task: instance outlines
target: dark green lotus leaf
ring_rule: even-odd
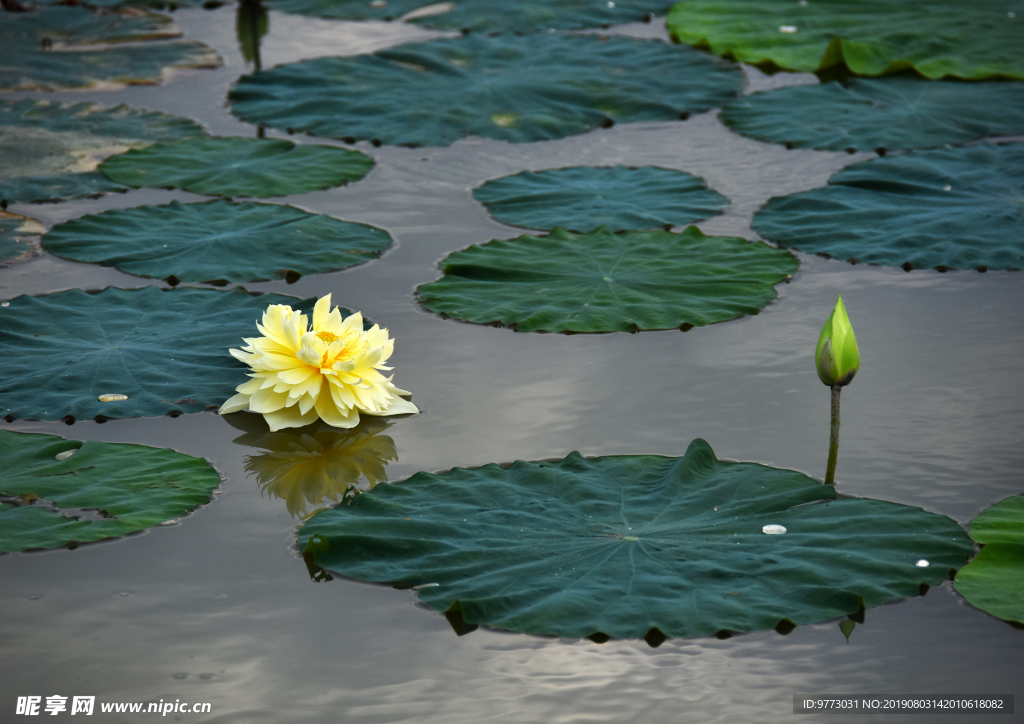
[[[309,213],[287,205],[230,202],[223,200],[192,204],[173,202],[166,206],[144,206],[89,215],[55,226],[43,239],[43,248],[55,255],[76,261],[93,262],[143,276],[192,282],[213,281],[247,282],[322,273],[358,265],[380,256],[393,243],[389,234],[379,228]]]
[[[536,229],[564,228],[577,231],[588,231],[604,225],[614,230],[638,230],[669,226],[681,226],[719,214],[729,204],[729,200],[707,187],[703,179],[684,172],[649,166],[637,168],[619,166],[608,168],[582,166],[533,172],[529,171],[493,180],[474,190],[474,198],[486,205],[492,217],[512,225]]]
[[[792,86],[741,97],[725,107],[719,116],[730,128],[750,137],[794,147],[838,151],[852,148],[859,150],[928,148],[986,137],[1024,133],[1024,83],[1013,81],[974,82],[952,81],[929,81],[907,76],[877,79],[852,79],[844,84],[833,82],[811,86]]]
[[[108,288],[94,294],[75,289],[36,297],[18,296],[0,311],[0,415],[10,419],[58,420],[70,415],[77,419],[116,418],[195,412],[218,407],[246,380],[246,367],[227,352],[238,345],[243,337],[255,334],[255,323],[269,304],[287,304],[310,312],[315,301],[274,294],[254,295],[240,289],[228,291],[188,288],[168,290],[149,287],[131,290]],[[127,396],[125,400],[100,401],[108,395]]]
[[[1024,496],[1013,496],[993,505],[971,521],[969,528],[970,537],[984,546],[976,557],[957,574],[954,585],[967,601],[978,608],[1002,619],[1024,624]]]
[[[3,172],[0,178],[0,198],[10,202],[34,202],[86,198],[105,193],[127,191],[126,187],[111,181],[94,169],[104,157],[157,142],[202,137],[203,128],[189,119],[121,106],[106,109],[89,102],[66,103],[23,99],[19,100],[0,100],[0,156],[3,160]]]
[[[655,41],[642,41],[623,37],[567,36],[537,33],[524,36],[487,36],[479,34],[404,46],[348,58],[321,58],[278,67],[240,79],[228,96],[236,115],[248,121],[328,137],[376,140],[387,144],[445,145],[471,134],[514,142],[531,142],[581,133],[610,123],[677,119],[680,114],[703,111],[733,99],[745,83],[738,67],[705,54]]]
[[[399,484],[381,485],[311,519],[299,532],[299,547],[313,553],[317,565],[356,579],[418,587],[419,599],[437,611],[461,609],[463,620],[528,633],[580,638],[598,633],[624,638],[641,638],[653,628],[671,637],[769,629],[785,620],[804,625],[851,613],[920,592],[922,584],[937,585],[965,561],[973,546],[956,521],[917,508],[872,499],[838,498],[834,489],[797,472],[757,464],[718,461],[706,441],[694,439],[683,459],[649,455],[584,458],[574,452],[560,462],[517,462],[506,469],[495,464],[437,474],[419,473]],[[785,534],[766,535],[763,528],[784,525]]]
[[[142,10],[94,12],[83,6],[49,6],[22,12],[5,12],[0,27],[0,90],[52,90],[134,84],[156,84],[168,68],[211,68],[220,65],[221,60],[213,50],[200,42],[173,40],[182,34],[166,16]]]
[[[773,199],[753,217],[753,228],[766,238],[788,247],[841,259],[910,268],[999,269],[1024,268],[1024,143],[999,146],[991,144],[907,153],[854,164],[833,175],[827,187]]]
[[[758,312],[778,295],[773,286],[797,270],[799,263],[789,252],[734,237],[709,237],[693,226],[678,234],[666,231],[614,233],[605,226],[581,235],[557,228],[547,237],[522,236],[511,240],[496,240],[451,254],[440,263],[444,278],[417,288],[418,301],[430,311],[464,321],[511,326],[518,331],[577,332],[603,332],[677,328],[687,329]]]
[[[5,211],[0,211],[0,267],[29,258],[34,252],[33,241],[46,230],[37,220]]]
[[[665,0],[553,0],[526,0],[518,2],[496,2],[492,0],[461,0],[449,4],[446,12],[442,4],[433,4],[428,0],[269,0],[268,5],[275,10],[314,16],[350,20],[392,20],[428,6],[438,11],[409,16],[410,21],[430,27],[451,30],[471,30],[481,32],[526,32],[542,29],[588,28],[642,21],[654,15],[664,15],[672,7],[672,2]]]
[[[111,180],[128,186],[145,187],[179,188],[201,194],[263,198],[304,193],[338,186],[361,179],[374,165],[373,159],[359,152],[323,145],[295,145],[292,141],[236,137],[196,139],[182,142],[155,145],[109,158],[98,169]]]
[[[53,548],[126,535],[178,518],[210,500],[213,491],[220,483],[220,476],[206,461],[170,450],[139,445],[72,441],[57,436],[0,431],[0,459],[4,459],[4,472],[0,485],[0,551],[11,552],[39,548]],[[73,451],[69,458],[60,454]]]
[[[874,76],[910,68],[933,80],[949,76],[968,79],[999,77],[1024,78],[1024,55],[1021,51],[1024,0],[976,0],[968,4],[954,0],[767,0],[688,0],[674,6],[666,22],[674,41],[706,48],[719,55],[754,64],[769,64],[788,70],[812,72],[843,65],[855,74]]]

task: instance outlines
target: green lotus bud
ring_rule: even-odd
[[[840,295],[833,311],[825,323],[819,338],[816,351],[816,363],[818,376],[826,386],[843,386],[850,383],[858,371],[860,362],[859,351],[854,333]]]

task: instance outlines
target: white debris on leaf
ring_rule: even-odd
[[[773,535],[779,535],[784,534],[788,531],[784,526],[777,524],[771,524],[763,526],[762,531],[764,534]]]
[[[919,567],[927,567],[930,565],[929,561],[928,561],[924,559],[921,559],[916,562],[916,566]]]
[[[798,28],[795,26],[784,25],[779,27],[779,31],[782,33],[790,34],[798,32]]]
[[[118,393],[110,393],[108,394],[102,394],[97,397],[98,401],[103,402],[121,401],[129,399],[127,395]]]
[[[76,449],[72,449],[57,454],[53,457],[57,461],[62,461],[68,458],[73,455],[76,451]]]

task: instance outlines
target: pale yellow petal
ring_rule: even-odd
[[[313,423],[317,419],[317,415],[315,411],[310,411],[306,414],[302,414],[298,406],[295,406],[268,413],[264,413],[264,417],[267,422],[271,433],[284,428],[301,427]]]
[[[322,329],[326,324],[330,310],[331,294],[329,293],[317,301],[314,307],[313,318],[313,327],[316,331]]]
[[[287,402],[287,395],[264,388],[257,391],[250,397],[249,410],[266,415],[268,413],[276,411],[286,406]]]
[[[418,409],[412,402],[399,397],[395,397],[386,408],[378,411],[371,411],[367,410],[363,411],[365,414],[379,416],[383,416],[420,413]]]
[[[218,411],[218,414],[223,415],[245,410],[249,410],[250,394],[238,393],[227,400]]]
[[[359,423],[359,413],[354,408],[343,411],[338,408],[329,394],[320,394],[317,399],[316,406],[316,412],[324,422],[331,426],[345,429],[354,427]]]

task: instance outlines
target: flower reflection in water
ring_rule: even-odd
[[[394,440],[383,432],[392,425],[389,421],[377,418],[363,418],[359,425],[351,429],[341,430],[319,421],[311,425],[286,431],[270,432],[261,418],[249,415],[231,415],[230,418],[249,418],[240,420],[231,419],[232,424],[247,430],[247,434],[235,439],[236,443],[262,449],[260,453],[245,457],[245,470],[255,478],[263,493],[285,500],[290,515],[306,518],[316,512],[318,506],[329,501],[337,502],[351,491],[387,481],[386,464],[398,459]],[[254,420],[259,421],[261,429],[249,430]],[[307,512],[307,504],[315,508]]]

